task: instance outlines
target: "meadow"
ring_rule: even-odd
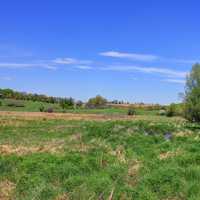
[[[199,186],[200,178],[200,148],[199,125],[191,124],[181,118],[177,117],[169,118],[164,116],[148,115],[125,116],[121,115],[97,114],[76,114],[9,112],[0,112],[0,200],[31,200],[35,199],[40,200],[66,200],[75,199],[86,200],[90,199],[109,200],[125,200],[129,199],[138,200],[197,200],[200,196]],[[166,135],[170,135],[169,139]]]

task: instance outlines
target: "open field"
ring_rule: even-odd
[[[200,161],[200,149],[199,144],[200,140],[198,127],[194,127],[181,118],[172,118],[153,116],[143,116],[108,118],[111,116],[88,114],[61,114],[6,112],[0,112],[0,200],[7,200],[11,199],[22,200],[28,200],[37,199],[41,200],[90,199],[103,199],[107,200],[116,199],[127,200],[125,199],[144,200],[176,200],[194,200],[199,199],[200,194],[199,190],[200,174],[199,159]],[[167,133],[172,133],[172,139],[166,140],[164,136]]]

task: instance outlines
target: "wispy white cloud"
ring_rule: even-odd
[[[200,59],[195,59],[197,60],[193,59],[178,59],[174,58],[176,59],[170,58],[167,58],[163,59],[163,61],[172,62],[173,63],[188,64],[193,65],[191,64],[199,63],[200,61]]]
[[[125,58],[138,61],[154,61],[158,59],[159,59],[159,57],[154,55],[146,54],[130,53],[122,52],[112,51],[108,51],[106,52],[101,52],[100,55],[103,56],[109,57],[120,58]]]
[[[53,60],[52,59],[52,63],[56,64],[67,65],[78,64],[82,65],[86,64],[90,64],[93,62],[90,60],[80,60],[73,58],[57,58]]]
[[[8,76],[0,76],[0,80],[9,81],[13,80],[13,78]]]
[[[93,69],[91,66],[81,65],[77,66],[75,66],[75,68],[83,70],[89,70]]]
[[[71,58],[57,58],[51,62],[54,62],[52,63],[59,64],[67,64],[65,65],[72,64],[77,64],[79,61],[75,59]]]
[[[99,55],[108,57],[119,58],[123,58],[136,61],[149,62],[155,61],[164,62],[168,62],[182,64],[192,64],[200,62],[200,59],[184,59],[172,58],[168,58],[156,55],[151,54],[147,54],[129,53],[125,52],[111,51],[105,51],[107,52],[103,52],[99,53]]]
[[[46,63],[11,63],[5,62],[7,63],[0,63],[0,68],[9,68],[13,69],[20,68],[33,68],[37,67],[40,68],[44,68],[54,70],[56,69],[56,66],[51,65]]]
[[[167,79],[163,80],[164,82],[175,83],[181,84],[185,84],[186,81],[183,79]]]
[[[101,68],[102,70],[119,71],[136,72],[136,71],[144,73],[150,73],[164,75],[168,77],[174,77],[181,78],[185,78],[187,74],[187,72],[183,71],[178,71],[166,68],[162,68],[148,67],[132,66],[110,66]]]
[[[55,70],[59,68],[59,66],[62,66],[69,65],[73,68],[86,69],[91,69],[91,67],[87,64],[91,64],[92,62],[93,61],[85,60],[80,60],[72,58],[57,58],[53,60],[48,60],[36,61],[38,60],[31,62],[24,63],[12,62],[0,62],[0,68],[18,69],[23,68],[42,68],[51,70]]]

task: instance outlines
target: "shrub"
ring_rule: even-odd
[[[53,113],[53,108],[49,107],[50,108],[47,108],[46,112],[51,113]]]
[[[177,116],[176,115],[176,106],[173,102],[172,105],[171,103],[167,109],[166,115],[169,117]]]
[[[79,108],[83,106],[83,102],[79,100],[79,101],[76,102],[76,107],[78,107]]]
[[[45,110],[45,108],[42,104],[39,108],[40,113],[41,112],[44,112]]]
[[[86,105],[87,108],[105,108],[107,103],[107,100],[103,97],[99,95],[95,96],[97,97],[91,98],[89,99]]]
[[[23,101],[9,100],[8,102],[7,100],[6,106],[13,107],[25,107],[24,102]]]
[[[131,116],[136,114],[136,112],[133,108],[129,108],[127,113],[130,117]]]
[[[161,109],[163,110],[159,110],[158,115],[163,116],[167,115],[167,114],[166,110],[165,110]]]
[[[62,109],[66,109],[73,108],[74,104],[74,99],[70,97],[71,98],[65,98],[60,100],[60,102],[59,102]]]

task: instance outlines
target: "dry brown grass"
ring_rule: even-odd
[[[7,126],[18,127],[24,126],[26,122],[22,120],[14,119],[12,119],[8,118],[10,119],[5,118],[4,119],[0,119],[0,126],[3,127]]]
[[[118,160],[123,163],[126,163],[126,160],[125,151],[123,147],[124,146],[119,146],[115,149],[117,150],[113,150],[109,151],[110,154],[117,157]]]
[[[15,188],[15,184],[11,182],[8,180],[3,180],[5,181],[1,181],[0,184],[0,200],[11,200],[11,198]]]
[[[51,113],[33,112],[24,112],[6,111],[0,111],[0,117],[11,117],[11,119],[23,119],[27,120],[50,119],[54,119],[73,120],[90,120],[97,121],[116,120],[128,120],[133,119],[133,117],[124,115],[125,116],[119,115],[112,115],[94,114],[83,114],[65,113]]]
[[[64,194],[58,195],[55,200],[69,200],[69,198],[67,194],[65,192]]]
[[[62,150],[65,144],[63,140],[52,140],[54,141],[44,143],[37,146],[28,146],[18,145],[4,144],[0,145],[0,154],[4,155],[15,154],[20,155],[24,155],[34,153],[42,153],[46,152],[51,153],[53,154],[62,152]]]
[[[181,154],[181,152],[179,149],[175,151],[170,151],[162,153],[159,155],[159,159],[162,160],[163,160],[177,156]]]
[[[136,160],[135,160],[129,165],[128,174],[128,175],[132,177],[137,175],[138,172],[141,166],[140,162]]]
[[[189,130],[184,130],[186,131],[180,131],[175,133],[174,135],[177,137],[187,137],[192,135],[193,133],[193,132]]]

